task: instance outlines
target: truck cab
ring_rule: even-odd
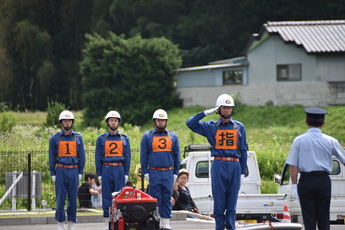
[[[332,171],[330,175],[332,186],[332,193],[330,209],[330,217],[331,223],[339,223],[344,224],[345,218],[345,187],[344,189],[345,181],[345,168],[343,164],[341,164],[337,158],[333,156],[333,164]],[[278,183],[278,189],[277,193],[283,193],[287,194],[291,218],[292,221],[295,222],[303,223],[302,215],[299,201],[295,197],[292,190],[292,185],[290,175],[290,165],[285,164],[280,174],[275,174],[274,177],[275,182]]]
[[[181,168],[185,168],[190,174],[190,176],[187,185],[192,192],[193,197],[197,197],[206,193],[212,196],[212,191],[210,186],[211,182],[211,167],[213,160],[210,153],[211,147],[210,145],[190,145],[185,147],[184,153],[187,154],[188,152],[188,157],[184,159],[181,163]],[[253,151],[248,151],[247,166],[246,174],[241,185],[239,194],[260,194],[261,192],[260,186],[261,182],[258,165],[256,157],[256,153]]]
[[[286,201],[286,197],[285,194],[261,194],[261,188],[260,190],[261,181],[256,154],[254,151],[248,151],[246,174],[240,187],[236,210],[236,220],[250,220],[249,223],[255,223],[267,220],[274,221],[280,221],[283,217],[283,207]],[[211,145],[190,145],[185,147],[184,155],[184,159],[181,163],[181,168],[185,168],[190,173],[187,185],[190,191],[192,197],[199,210],[200,214],[209,215],[213,215],[213,201],[211,183],[211,170],[213,159],[210,152],[211,150]]]

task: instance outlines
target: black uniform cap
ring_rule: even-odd
[[[321,108],[314,107],[310,107],[308,108],[307,108],[303,111],[306,113],[307,117],[308,117],[316,119],[324,119],[324,115],[328,113],[327,111]]]

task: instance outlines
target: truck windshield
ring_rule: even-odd
[[[195,174],[197,178],[208,178],[209,176],[209,162],[207,161],[199,161],[196,166],[196,170]],[[212,160],[211,163],[212,165]]]

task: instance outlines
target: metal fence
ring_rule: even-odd
[[[54,185],[51,179],[49,168],[49,161],[48,150],[43,150],[39,151],[0,151],[0,211],[10,211],[52,209],[55,208],[55,192]],[[94,157],[94,150],[90,149],[91,150],[85,150],[86,158],[86,162],[84,172],[96,172]],[[132,175],[136,166],[139,162],[139,149],[132,149],[131,173]],[[131,174],[130,179],[134,180]]]

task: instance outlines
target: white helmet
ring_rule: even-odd
[[[159,109],[155,111],[153,115],[152,120],[157,119],[164,119],[168,120],[168,116],[165,110],[161,109]]]
[[[116,111],[109,111],[106,116],[105,121],[108,122],[106,121],[110,118],[119,118],[117,119],[121,120],[121,118],[120,114]]]
[[[66,120],[64,119],[69,120],[74,120],[74,116],[72,112],[70,111],[66,111],[68,110],[61,112],[59,116],[59,122],[61,122],[61,120]]]
[[[227,94],[224,94],[220,95],[217,99],[216,103],[216,107],[225,106],[231,107],[235,106],[233,98],[229,95]]]

